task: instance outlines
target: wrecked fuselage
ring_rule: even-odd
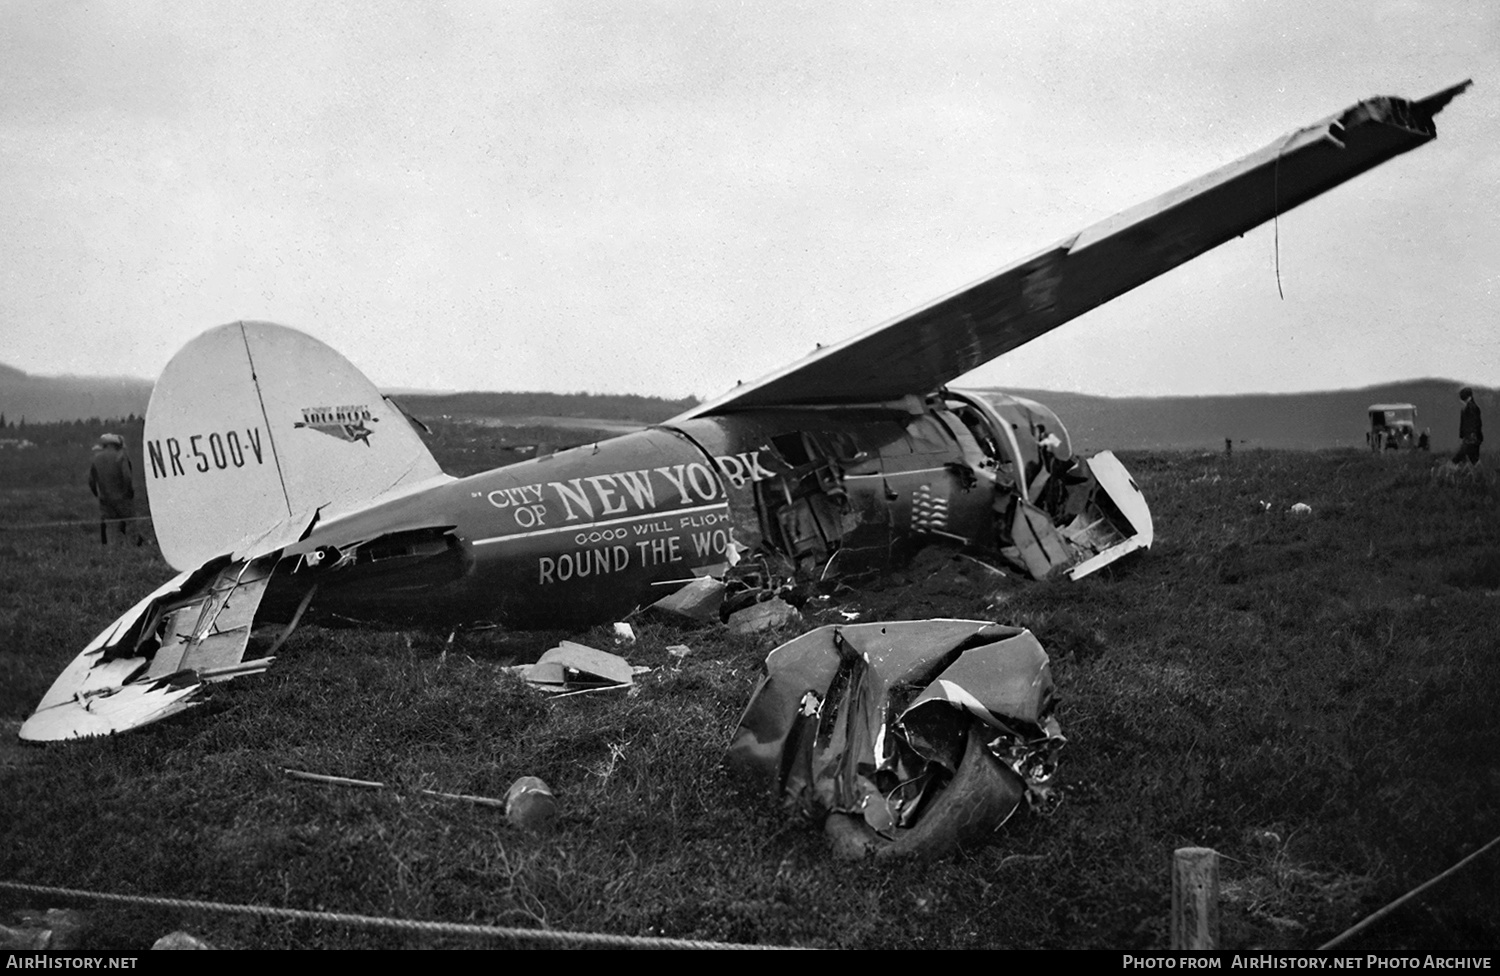
[[[1081,575],[1151,542],[1152,525],[1144,498],[1119,462],[1106,452],[1086,461],[1074,457],[1064,428],[1046,408],[1002,394],[952,394],[904,409],[785,410],[691,419],[427,487],[355,511],[280,527],[284,535],[241,547],[171,581],[105,630],[59,678],[22,729],[21,738],[39,740],[112,733],[191,708],[208,684],[266,668],[277,647],[301,619],[452,625],[484,620],[513,627],[586,625],[618,618],[700,577],[722,575],[744,554],[761,555],[788,579],[825,579],[899,565],[928,543],[959,545],[1042,578]]]
[[[676,428],[714,457],[724,475],[737,541],[786,557],[804,573],[822,577],[898,565],[923,546],[937,542],[965,546],[1016,566],[1038,580],[1066,572],[1076,578],[1131,549],[1149,546],[1153,530],[1144,497],[1111,454],[1097,464],[1074,458],[1065,428],[1045,406],[1003,394],[955,392],[908,404],[908,410],[762,411],[746,415],[731,414],[685,421]]]
[[[1112,454],[1076,459],[1060,421],[1042,406],[999,394],[954,394],[906,411],[860,409],[763,411],[693,419],[589,445],[445,484],[323,524],[285,551],[293,574],[321,587],[313,608],[363,619],[411,620],[435,614],[451,623],[457,607],[478,618],[517,627],[581,625],[614,619],[696,577],[721,574],[743,554],[765,554],[791,577],[822,579],[900,565],[925,544],[961,545],[1041,579],[1064,574],[1076,578],[1152,541],[1152,524],[1144,497]]]
[[[1065,742],[1054,714],[1056,699],[1046,654],[1028,630],[981,621],[925,620],[822,627],[774,649],[730,744],[728,765],[779,797],[799,813],[823,825],[839,854],[852,857],[933,856],[982,840],[1007,820],[1023,800],[1048,805],[1057,752]]]

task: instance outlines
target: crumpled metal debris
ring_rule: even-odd
[[[635,673],[649,669],[634,667],[620,656],[568,641],[562,641],[559,645],[545,652],[535,664],[519,668],[523,678],[531,685],[547,692],[564,693],[632,686]]]
[[[837,853],[848,856],[935,856],[983,839],[1005,822],[1023,800],[1042,806],[1052,803],[1057,751],[1065,742],[1053,713],[1057,701],[1045,651],[1028,630],[984,621],[939,619],[830,626],[817,629],[773,650],[729,747],[728,763],[774,792],[796,810],[825,825]]]
[[[720,606],[723,602],[727,585],[722,580],[712,577],[700,577],[689,582],[650,605],[648,609],[667,618],[681,620],[689,623],[704,624],[718,620]]]

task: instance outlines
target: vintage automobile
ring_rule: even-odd
[[[1367,444],[1372,451],[1403,448],[1414,448],[1418,446],[1418,436],[1415,425],[1416,417],[1416,406],[1409,403],[1394,404],[1373,404],[1368,408],[1369,428],[1366,433]]]

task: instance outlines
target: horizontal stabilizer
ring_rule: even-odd
[[[167,718],[200,703],[206,684],[264,670],[271,661],[266,656],[244,661],[258,610],[280,552],[245,561],[217,560],[197,572],[181,574],[116,620],[64,670],[19,731],[25,741],[51,741],[121,732]]]
[[[176,715],[201,703],[201,682],[178,687],[168,682],[141,682],[119,688],[92,698],[72,700],[36,713],[23,724],[20,734],[21,740],[37,742],[108,735],[129,730]]]

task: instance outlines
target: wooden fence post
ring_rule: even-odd
[[[1171,948],[1182,950],[1207,950],[1219,948],[1219,892],[1217,852],[1209,848],[1187,847],[1174,851],[1172,897]]]

